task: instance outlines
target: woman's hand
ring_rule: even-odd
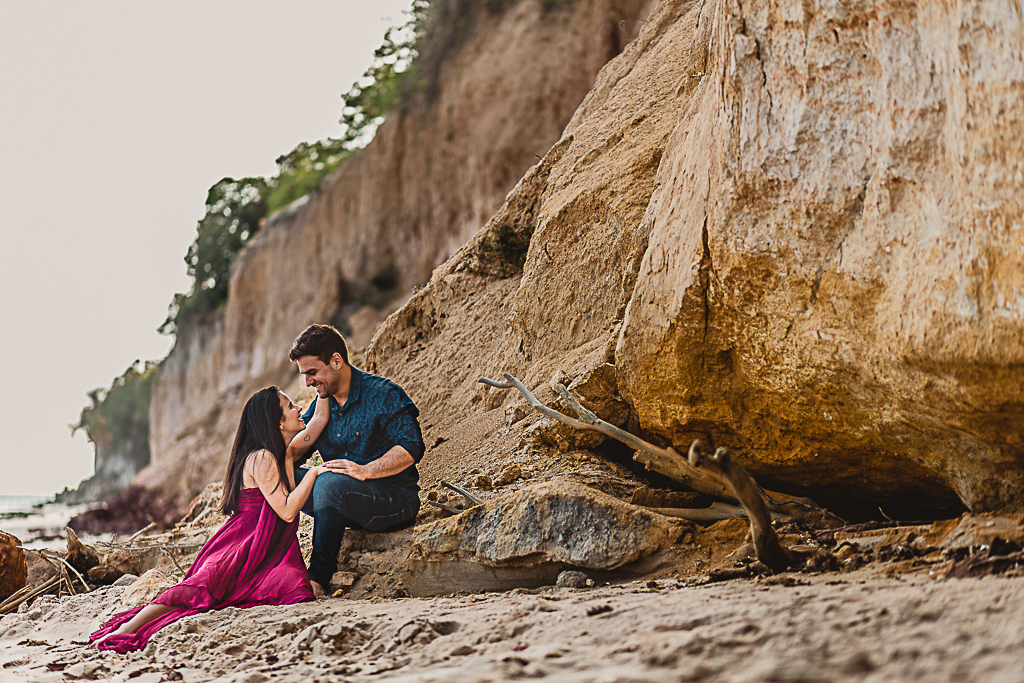
[[[289,492],[280,479],[278,467],[274,457],[268,450],[260,450],[249,455],[254,471],[254,478],[267,501],[282,520],[289,523],[294,520],[312,492],[315,480],[321,474],[331,470],[323,465],[311,468],[294,489]]]

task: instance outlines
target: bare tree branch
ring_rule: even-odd
[[[505,389],[514,387],[522,394],[534,409],[551,418],[578,429],[598,431],[618,440],[639,452],[633,458],[645,465],[647,469],[656,471],[683,483],[696,491],[716,497],[735,500],[726,482],[713,473],[703,472],[694,468],[673,448],[661,448],[602,420],[585,408],[559,383],[552,381],[551,387],[564,398],[579,416],[579,420],[570,417],[540,402],[521,381],[508,373],[503,373],[508,382],[500,382],[482,377],[477,381],[496,388]]]
[[[441,485],[463,496],[471,505],[476,506],[483,505],[485,501],[462,488],[442,480]]]
[[[746,510],[758,560],[774,572],[784,571],[799,563],[798,559],[782,546],[771,524],[772,518],[761,492],[743,468],[732,460],[726,448],[718,448],[713,456],[704,454],[701,441],[693,441],[689,451],[689,462],[695,467],[706,467],[715,471],[727,478],[735,494]]]
[[[720,502],[716,502],[707,508],[659,508],[647,507],[654,512],[666,516],[684,519],[693,522],[703,523],[719,521],[729,519],[746,517],[746,511],[742,507]]]

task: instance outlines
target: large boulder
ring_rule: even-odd
[[[566,482],[548,482],[533,485],[495,499],[457,515],[416,528],[410,558],[417,561],[438,562],[466,559],[488,566],[535,566],[547,563],[562,563],[587,569],[602,570],[614,569],[676,542],[689,524],[642,509],[585,486]]]
[[[621,389],[638,414],[640,426],[684,446],[695,434],[744,449],[743,464],[770,482],[826,499],[849,498],[977,510],[1024,509],[1024,156],[1024,56],[1019,7],[1000,1],[918,3],[798,0],[744,2],[716,0],[700,15],[692,35],[705,65],[696,83],[680,90],[690,103],[668,143],[642,229],[651,232],[615,354]]]
[[[26,585],[28,574],[26,555],[25,551],[21,548],[21,542],[17,537],[0,531],[0,601],[5,600]]]

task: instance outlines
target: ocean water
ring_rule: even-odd
[[[50,496],[15,495],[0,495],[0,519],[8,513],[31,513],[34,507],[51,501],[54,497]]]
[[[68,505],[51,502],[54,496],[0,495],[0,531],[13,535],[19,539],[25,548],[62,550],[66,548],[66,538],[64,530],[71,518],[87,510],[98,507],[98,504]],[[81,539],[87,543],[97,540],[91,537]]]

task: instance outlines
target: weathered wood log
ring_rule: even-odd
[[[95,549],[82,543],[74,530],[70,527],[65,528],[67,544],[67,561],[78,571],[86,572],[93,567],[100,564],[100,560],[99,555]]]
[[[664,516],[674,517],[693,522],[704,523],[720,521],[728,519],[745,517],[746,513],[743,507],[720,502],[716,502],[707,508],[662,508],[642,506]]]
[[[686,460],[671,448],[661,448],[602,420],[580,404],[562,385],[552,380],[551,387],[564,398],[578,415],[580,419],[575,419],[540,402],[519,379],[505,372],[506,383],[482,377],[477,382],[501,389],[516,388],[535,410],[551,418],[578,429],[599,431],[639,451],[635,459],[644,463],[647,468],[661,473],[685,484],[696,491],[720,498],[733,499],[726,483],[714,475],[692,468]]]

